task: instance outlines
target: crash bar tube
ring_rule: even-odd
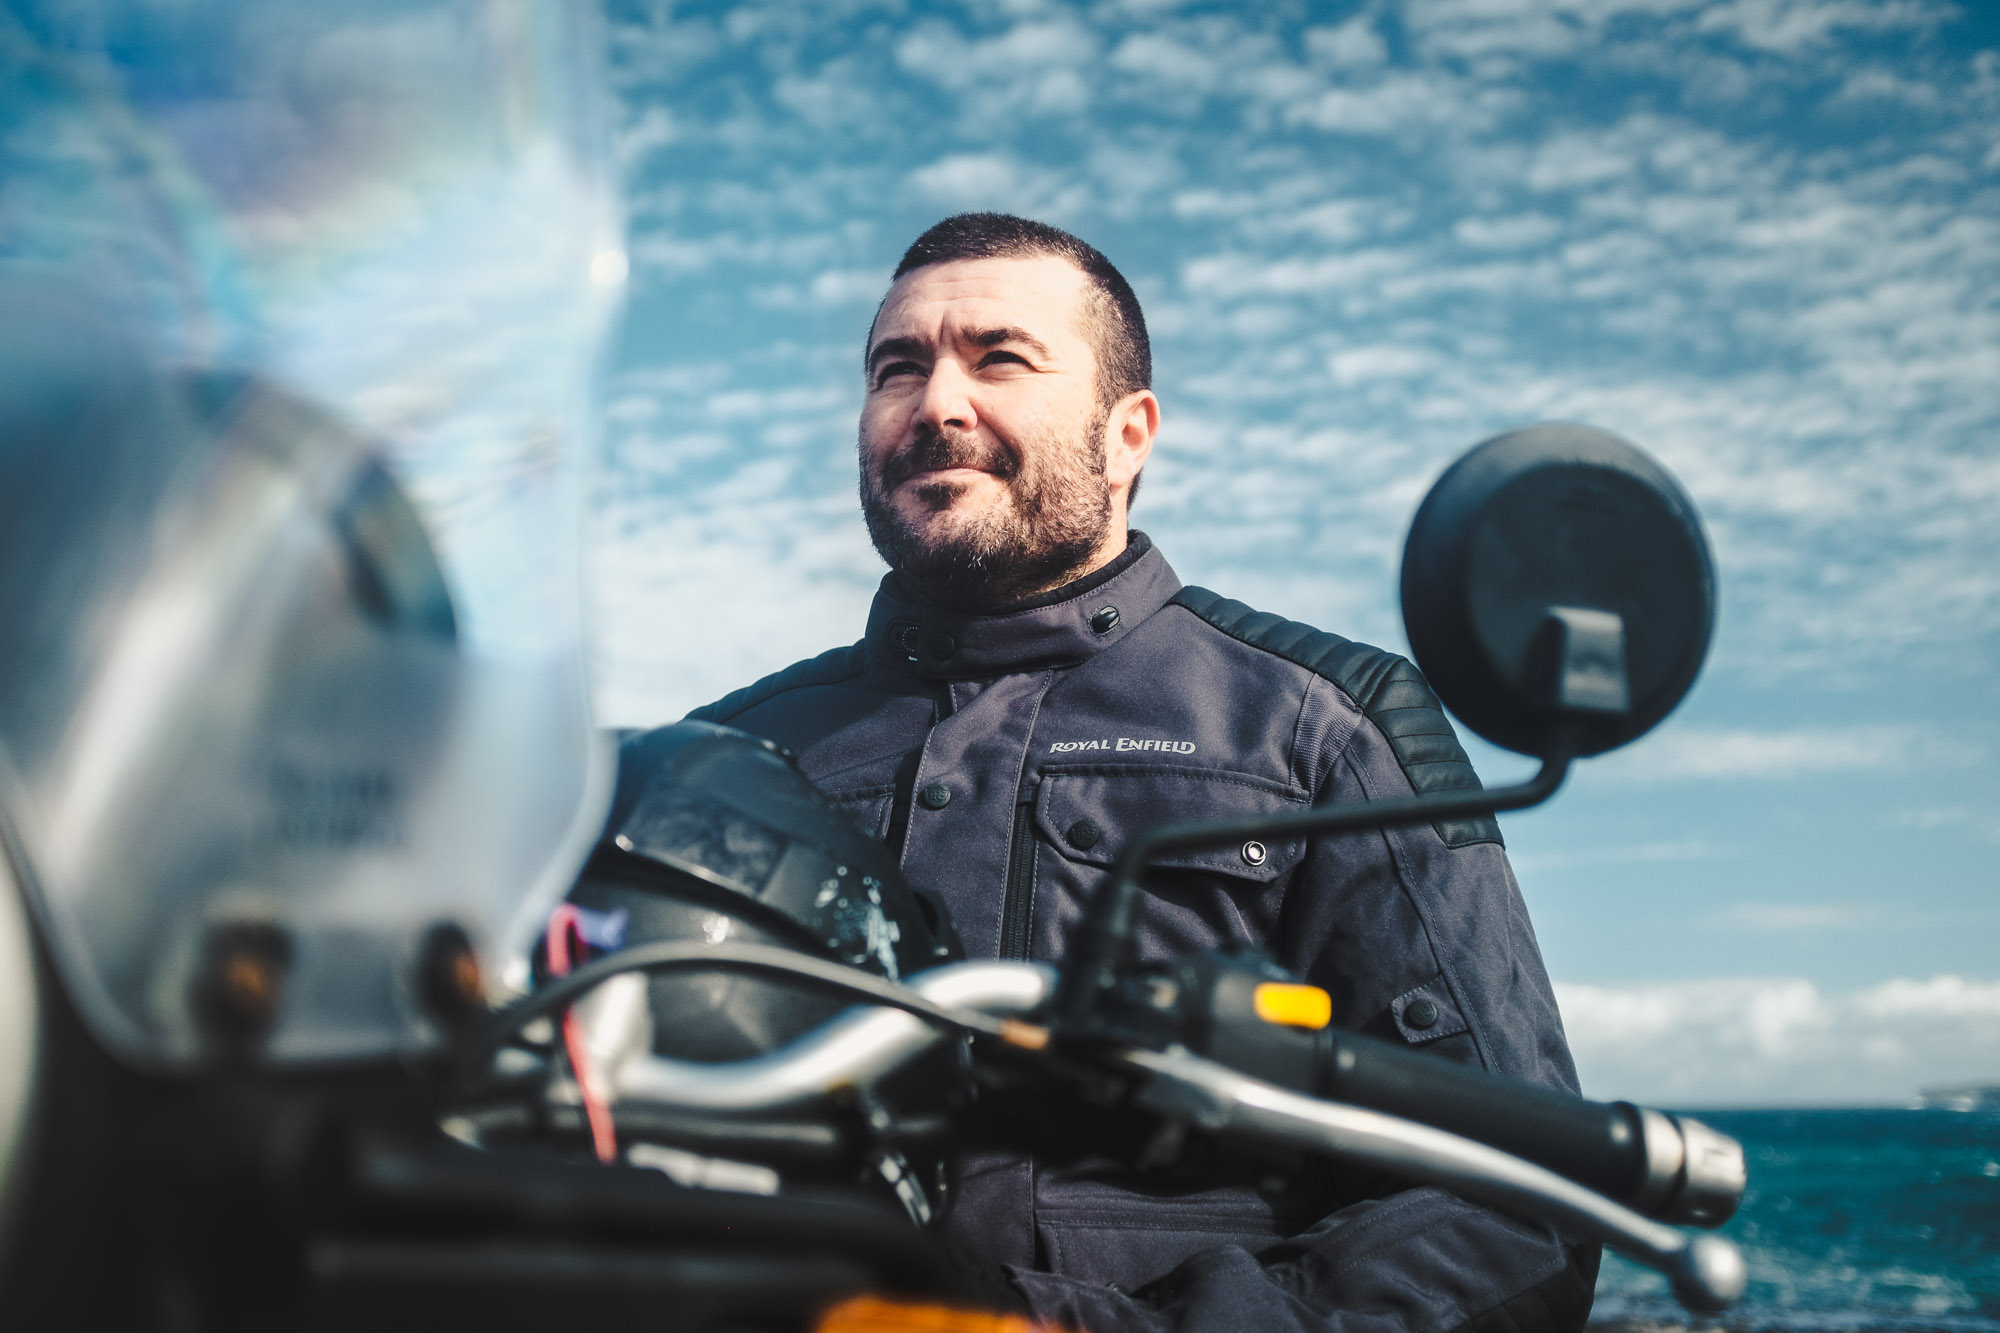
[[[953,1034],[908,1012],[860,1005],[774,1052],[732,1063],[710,1064],[664,1058],[643,1048],[616,1065],[608,1075],[615,1103],[652,1102],[681,1110],[719,1112],[775,1111],[808,1105],[847,1087],[865,1086],[897,1070]],[[1055,971],[1046,965],[1017,962],[963,962],[936,967],[908,978],[909,986],[934,1003],[975,1009],[997,1016],[1028,1014],[1046,1003],[1054,992]]]
[[[1128,955],[1136,908],[1138,875],[1148,864],[1164,854],[1228,846],[1251,836],[1272,839],[1395,827],[1527,808],[1548,799],[1561,785],[1571,764],[1573,748],[1565,731],[1531,780],[1514,786],[1346,804],[1265,815],[1167,825],[1136,835],[1117,857],[1112,874],[1092,896],[1064,969],[1056,1007],[1060,1020],[1081,1021],[1093,1007],[1097,996],[1113,987]]]
[[[1250,1078],[1178,1047],[1164,1052],[1131,1049],[1120,1052],[1121,1062],[1153,1075],[1138,1101],[1154,1112],[1181,1116],[1207,1131],[1263,1143],[1289,1143],[1390,1170],[1516,1214],[1574,1227],[1668,1277],[1682,1305],[1705,1314],[1724,1309],[1742,1295],[1748,1275],[1739,1249],[1713,1235],[1691,1235],[1650,1220],[1549,1170],[1458,1135],[1346,1104],[1314,1099]]]

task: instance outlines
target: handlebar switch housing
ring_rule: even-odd
[[[1318,1033],[1329,1022],[1331,1005],[1324,992],[1309,986],[1261,952],[1249,949],[1215,950],[1129,970],[1111,994],[1107,1026],[1126,1042],[1158,1049],[1176,1044],[1252,1077],[1297,1090],[1311,1090],[1318,1080],[1324,1045]]]

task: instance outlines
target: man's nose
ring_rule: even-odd
[[[974,402],[974,382],[950,357],[940,357],[934,365],[926,382],[924,395],[919,407],[919,419],[935,427],[949,427],[970,431],[978,425],[978,414]]]

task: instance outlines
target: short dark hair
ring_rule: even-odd
[[[1020,258],[1048,255],[1066,259],[1084,273],[1089,288],[1085,303],[1086,333],[1098,361],[1098,400],[1104,410],[1130,393],[1153,387],[1150,344],[1141,307],[1129,283],[1101,252],[1072,234],[1041,222],[1007,214],[975,211],[951,216],[930,227],[906,250],[892,277],[892,281],[918,268],[951,261],[992,258]]]

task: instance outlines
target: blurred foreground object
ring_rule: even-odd
[[[1021,1316],[960,1309],[946,1306],[911,1304],[864,1296],[845,1301],[827,1311],[813,1333],[1067,1333],[1061,1328]]]
[[[597,350],[620,293],[625,266],[594,100],[596,31],[586,14],[553,4],[342,2],[309,7],[16,4],[0,18],[0,832],[67,994],[95,1039],[140,1067],[372,1058],[433,1047],[450,1021],[439,996],[525,981],[527,944],[585,854],[603,818],[611,762],[590,727],[582,649],[579,498]]]

